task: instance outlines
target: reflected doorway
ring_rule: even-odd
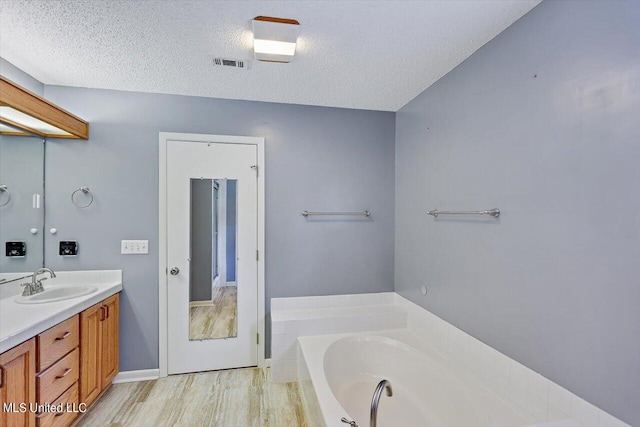
[[[229,179],[197,179],[191,179],[191,217],[190,221],[191,245],[190,291],[189,308],[189,340],[221,339],[236,337],[238,321],[236,268],[237,262],[237,180]]]

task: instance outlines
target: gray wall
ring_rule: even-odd
[[[0,75],[33,92],[41,96],[44,94],[44,84],[39,81],[4,59],[0,57]]]
[[[208,179],[204,180],[191,180],[191,250],[190,277],[190,301],[211,301],[212,297],[213,239],[213,180]]]
[[[158,361],[158,131],[257,136],[266,137],[266,282],[267,314],[270,299],[276,297],[393,291],[394,214],[393,203],[395,117],[393,113],[113,91],[47,86],[45,92],[47,98],[91,123],[89,141],[47,140],[47,228],[58,227],[58,235],[46,241],[46,258],[50,267],[61,270],[123,268],[124,290],[121,301],[121,371],[156,368]],[[299,213],[303,210],[339,210],[370,209],[373,214],[371,221],[306,221]],[[72,190],[82,185],[88,185],[95,194],[94,206],[83,210],[73,208],[68,199]],[[120,256],[120,239],[149,239],[149,256]],[[78,258],[62,258],[56,255],[56,242],[65,239],[78,239],[80,247]]]
[[[396,232],[395,281],[396,291],[488,344],[633,425],[640,424],[640,189],[640,1],[576,2],[545,1],[396,113]],[[486,209],[499,206],[504,213],[499,220],[432,218],[424,213],[431,209]],[[418,292],[423,283],[430,288],[425,298]]]
[[[227,282],[236,282],[236,233],[237,211],[237,194],[236,196],[237,182],[234,180],[227,180],[227,190],[226,217],[227,221],[226,228],[226,268]]]

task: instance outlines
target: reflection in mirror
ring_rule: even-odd
[[[237,337],[237,296],[238,282],[236,276],[236,266],[237,180],[217,179],[191,179],[191,208],[190,237],[191,251],[190,274],[190,323],[189,340],[198,340]]]
[[[28,136],[0,135],[0,273],[31,272],[43,266],[44,212],[44,158],[45,146],[43,138]]]

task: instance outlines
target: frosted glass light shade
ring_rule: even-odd
[[[36,134],[40,134],[72,137],[73,135],[59,128],[33,117],[7,106],[0,106],[0,121],[27,130],[35,131]]]
[[[291,61],[295,54],[297,40],[300,24],[296,20],[259,16],[253,20],[254,54],[255,59],[260,61],[275,62],[282,62],[286,63]]]

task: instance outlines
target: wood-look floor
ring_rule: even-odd
[[[120,427],[203,426],[232,427],[308,427],[296,382],[294,383],[271,383],[270,369],[245,368],[238,369],[172,376],[152,381],[117,384],[112,385],[78,423],[78,426]]]
[[[190,307],[190,327],[189,336],[190,340],[197,340],[221,338],[237,337],[237,286],[222,286],[220,287],[214,287],[212,301],[211,305]]]

